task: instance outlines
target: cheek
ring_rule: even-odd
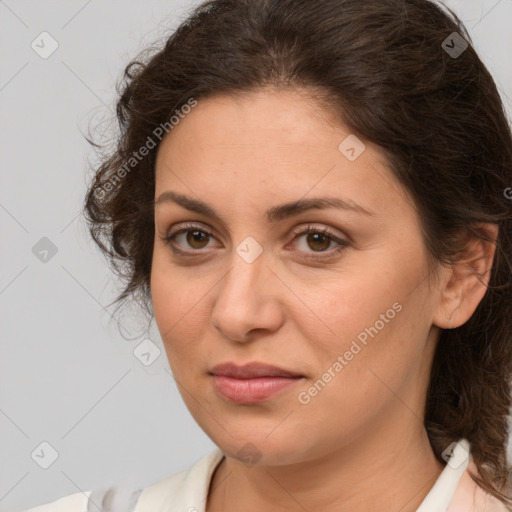
[[[399,289],[395,289],[391,283],[369,272],[359,273],[341,276],[337,283],[333,280],[319,284],[304,297],[304,301],[316,315],[303,315],[304,321],[301,328],[307,332],[307,339],[316,340],[315,345],[320,351],[330,355],[341,353],[349,349],[353,340],[358,340],[363,344],[370,335],[365,329],[375,332],[371,328],[376,322],[379,333],[389,330],[389,325],[395,322],[398,315],[393,305],[401,294]],[[380,314],[384,314],[384,320],[380,319]]]
[[[204,337],[204,330],[208,320],[207,313],[208,298],[207,294],[210,287],[205,280],[191,280],[188,274],[169,264],[169,260],[163,250],[154,252],[151,277],[151,295],[155,319],[166,351],[170,366],[174,374],[183,373],[196,364],[197,373],[197,362],[200,358],[199,349],[200,340]]]
[[[199,425],[212,439],[216,439],[215,429],[211,430],[211,417],[205,413],[205,407],[208,408],[208,394],[204,394],[204,374],[209,366],[205,351],[202,347],[201,340],[205,338],[204,333],[207,322],[206,311],[207,299],[206,294],[211,287],[192,282],[176,269],[169,271],[167,262],[164,267],[159,265],[158,258],[155,258],[151,276],[151,292],[155,319],[165,350],[171,372],[184,403]]]
[[[303,315],[298,327],[304,339],[308,340],[309,361],[314,361],[315,379],[320,379],[319,388],[329,387],[333,393],[345,395],[344,401],[351,396],[366,400],[374,387],[383,387],[378,381],[379,377],[391,385],[399,387],[413,367],[421,363],[424,347],[424,333],[429,330],[427,325],[420,325],[420,318],[425,318],[425,304],[420,297],[421,293],[411,295],[407,283],[408,279],[388,274],[368,273],[353,278],[344,278],[342,286],[335,286],[325,283],[305,298],[304,303],[315,305],[315,315]]]

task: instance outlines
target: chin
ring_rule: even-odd
[[[298,433],[296,435],[284,429],[278,434],[274,432],[268,436],[269,430],[252,430],[248,425],[242,433],[237,434],[228,429],[232,436],[225,432],[214,427],[215,432],[204,430],[210,438],[226,456],[239,461],[250,467],[255,465],[264,466],[279,466],[299,463],[315,457],[319,450],[313,446],[304,446],[304,438]]]

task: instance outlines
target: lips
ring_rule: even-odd
[[[242,366],[238,366],[233,363],[226,363],[215,366],[210,373],[214,375],[229,377],[239,379],[248,379],[264,377],[282,377],[287,378],[302,377],[302,375],[295,372],[289,371],[275,366],[258,363],[252,363]]]
[[[243,366],[238,366],[232,363],[225,363],[214,367],[210,373],[213,379],[214,386],[217,392],[224,398],[230,401],[238,404],[249,405],[258,403],[267,400],[279,392],[293,385],[303,378],[304,376],[292,371],[287,370],[274,366],[258,363],[253,363]]]

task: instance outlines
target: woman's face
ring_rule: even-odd
[[[420,431],[432,357],[439,329],[431,324],[440,304],[438,289],[428,287],[428,266],[416,211],[376,146],[366,141],[364,149],[347,128],[330,123],[327,114],[304,93],[265,90],[239,98],[224,96],[200,100],[160,144],[156,166],[155,240],[150,284],[155,316],[179,390],[194,419],[225,454],[239,459],[273,465],[309,461],[361,441],[371,446]],[[270,376],[243,380],[213,375],[215,366],[226,363],[242,366],[252,363],[271,365],[292,373],[296,378]],[[218,214],[190,209],[173,201],[168,191],[204,203]],[[339,205],[280,209],[285,204],[330,197]],[[189,228],[166,242],[162,239],[185,227]]]

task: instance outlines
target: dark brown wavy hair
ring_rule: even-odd
[[[511,506],[511,468],[507,462],[508,416],[511,404],[512,348],[512,202],[508,193],[512,184],[512,136],[500,97],[491,75],[474,50],[469,34],[454,12],[428,0],[210,0],[196,7],[162,45],[150,47],[128,64],[118,85],[116,147],[101,151],[102,146],[88,139],[102,154],[86,195],[85,216],[92,236],[126,286],[114,302],[119,306],[132,297],[152,315],[150,280],[154,232],[155,161],[159,145],[158,126],[172,134],[169,118],[193,98],[198,101],[214,94],[234,94],[255,91],[267,86],[307,91],[352,132],[381,146],[388,156],[390,169],[412,196],[420,218],[425,246],[431,262],[453,263],[464,251],[466,242],[475,236],[494,243],[475,228],[481,221],[500,226],[488,289],[471,318],[460,327],[442,332],[436,349],[426,403],[424,422],[433,450],[441,463],[443,450],[462,437],[468,439],[480,475],[471,475],[477,484],[506,504]]]

